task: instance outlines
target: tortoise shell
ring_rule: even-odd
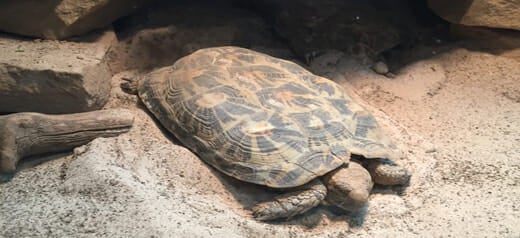
[[[373,116],[350,98],[341,86],[325,78],[314,75],[297,64],[250,50],[236,47],[217,47],[199,50],[179,60],[172,66],[162,68],[148,74],[138,82],[138,93],[142,101],[167,129],[202,159],[224,173],[243,181],[278,188],[284,188],[302,185],[317,177],[325,174],[348,162],[352,153],[369,158],[399,158],[399,152],[386,135],[381,130]]]

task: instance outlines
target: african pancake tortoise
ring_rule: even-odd
[[[253,216],[260,220],[268,220],[292,216],[303,213],[321,203],[335,205],[346,210],[358,210],[365,205],[373,185],[372,178],[377,183],[388,185],[405,184],[411,177],[406,169],[392,163],[389,159],[399,158],[400,152],[381,130],[373,116],[349,97],[341,86],[329,80],[312,74],[297,64],[246,49],[235,47],[217,47],[199,50],[179,60],[172,66],[155,70],[141,78],[127,81],[120,86],[132,93],[137,93],[146,106],[171,133],[206,162],[222,172],[239,180],[275,188],[287,189],[287,192],[270,202],[261,203],[253,208]],[[358,160],[351,159],[351,154],[360,155]],[[368,167],[369,173],[361,164]]]

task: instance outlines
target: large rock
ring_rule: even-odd
[[[429,7],[441,17],[448,21],[453,23],[471,26],[482,26],[496,28],[503,28],[520,30],[520,1],[510,0],[461,0],[457,1],[443,0],[428,0]]]
[[[60,42],[47,40],[43,41],[37,40],[33,41],[9,37],[5,35],[0,35],[0,97],[0,112],[20,112],[67,113],[89,111],[99,109],[105,104],[108,99],[111,87],[110,83],[111,73],[107,64],[105,54],[116,39],[113,31],[107,31],[90,35],[88,42]]]
[[[259,16],[249,11],[232,6],[228,1],[221,0],[219,1],[162,1],[141,10],[119,21],[115,26],[122,43],[112,49],[114,61],[111,62],[111,69],[116,72],[132,69],[147,70],[173,64],[176,60],[193,52],[198,49],[210,47],[231,45],[254,49],[263,52],[285,58],[290,57],[286,46],[280,43],[272,32],[272,28]]]
[[[267,0],[260,1],[242,1],[242,4],[258,9],[263,9],[264,14],[274,22],[276,32],[289,43],[291,48],[299,57],[303,58],[309,63],[314,58],[327,50],[338,50],[361,58],[366,58],[370,61],[377,58],[378,54],[403,42],[403,35],[411,32],[410,28],[414,23],[410,9],[405,4],[392,1],[373,0],[369,1],[353,1],[331,0],[318,1],[308,0],[289,0],[285,1]]]
[[[147,0],[26,0],[22,1],[14,0],[4,0],[0,2],[0,30],[13,33],[30,36],[34,36],[49,39],[62,39],[70,36],[82,34],[94,29],[106,26],[116,19],[129,13]]]

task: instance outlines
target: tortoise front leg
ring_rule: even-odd
[[[276,198],[275,201],[260,203],[253,208],[253,215],[256,219],[261,221],[277,219],[278,218],[289,218],[304,213],[314,207],[318,206],[325,198],[327,194],[327,190],[324,184],[318,179],[316,179],[301,187],[296,191],[286,193]]]
[[[367,159],[365,163],[368,171],[369,171],[375,183],[383,185],[403,185],[407,183],[410,179],[411,175],[409,171],[405,168],[401,166],[396,164],[392,161],[387,159]]]

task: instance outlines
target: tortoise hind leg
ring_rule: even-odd
[[[375,183],[383,185],[402,185],[407,183],[410,179],[411,175],[407,169],[401,166],[396,164],[392,161],[387,159],[366,159],[367,169],[370,173]]]
[[[314,207],[318,206],[325,198],[327,194],[327,190],[324,184],[318,179],[316,179],[301,187],[298,191],[289,192],[278,197],[274,201],[257,204],[253,209],[253,215],[256,219],[261,221],[277,219],[278,218],[289,218],[304,213]]]

